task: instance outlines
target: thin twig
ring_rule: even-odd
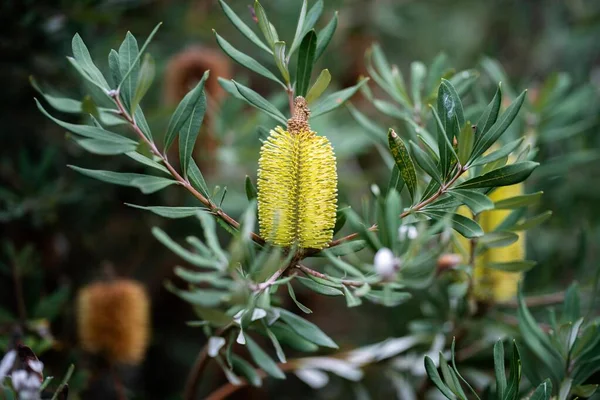
[[[170,163],[165,155],[159,151],[154,142],[146,137],[133,118],[126,111],[122,103],[118,91],[111,94],[118,108],[119,113],[131,126],[140,139],[144,141],[149,147],[152,153],[159,157],[174,179],[187,190],[203,204],[215,215],[232,227],[236,229],[240,229],[240,224],[194,188],[188,179],[182,177]],[[264,244],[266,241],[253,231],[250,235],[252,240],[259,244]]]
[[[326,274],[320,272],[312,269],[302,264],[298,264],[293,267],[298,269],[307,275],[311,275],[323,279],[329,280],[332,278]],[[356,287],[360,287],[365,285],[367,283],[353,280],[341,280],[337,282],[346,286]]]
[[[183,400],[194,400],[202,374],[207,365],[209,360],[208,353],[208,339],[206,345],[204,345],[199,353],[186,381],[184,392]],[[230,324],[216,332],[214,336],[220,337],[226,334],[234,325]]]

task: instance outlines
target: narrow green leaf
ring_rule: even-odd
[[[285,354],[276,336],[267,326],[266,321],[265,323],[263,319],[263,324],[266,330],[267,334],[273,345],[276,351],[276,354],[278,358],[281,363],[285,363],[287,362]]]
[[[208,187],[202,174],[200,170],[194,160],[192,159],[189,166],[188,172],[188,176],[193,187],[197,190],[209,200],[211,198]]]
[[[392,128],[388,130],[388,139],[390,150],[403,181],[406,185],[409,191],[411,198],[413,201],[417,187],[416,171],[412,160],[405,144]]]
[[[451,82],[445,79],[442,79],[438,96],[442,95],[441,105],[438,98],[438,111],[441,119],[445,124],[446,131],[450,139],[453,137],[449,136],[453,133],[449,130],[449,123],[455,115],[458,121],[458,129],[465,124],[464,112],[462,103],[458,94]],[[454,132],[455,136],[458,132]]]
[[[429,106],[433,114],[438,126],[437,133],[438,151],[440,159],[440,165],[442,168],[441,174],[445,180],[448,176],[452,165],[458,158],[453,146],[453,145],[450,141],[449,136],[453,138],[456,133],[457,121],[456,115],[452,117],[453,121],[448,123],[453,133],[452,135],[447,133],[434,107],[430,104]]]
[[[305,306],[297,300],[294,289],[293,288],[290,282],[287,283],[288,292],[293,301],[300,310],[305,313],[308,314],[312,313],[311,309]]]
[[[493,145],[508,128],[514,120],[518,113],[525,99],[526,91],[523,91],[500,117],[498,121],[486,132],[477,136],[478,138],[476,141],[472,156],[472,158],[477,158]]]
[[[411,151],[414,158],[422,170],[432,177],[435,181],[441,185],[443,181],[442,177],[434,161],[429,154],[422,150],[418,145],[411,141],[410,140]]]
[[[201,103],[201,98],[203,95],[203,90],[205,81],[208,76],[209,71],[206,71],[203,77],[190,92],[187,93],[176,108],[169,122],[165,136],[164,151],[167,151],[177,136],[184,127],[185,124],[189,128],[191,127],[186,123],[190,120],[190,116],[196,111],[196,107]]]
[[[499,114],[502,101],[502,93],[501,84],[499,84],[496,92],[492,100],[486,108],[478,121],[476,125],[477,133],[475,144],[477,144],[480,139],[484,134],[488,132],[490,128],[494,125],[497,120]]]
[[[540,384],[529,398],[529,400],[550,400],[552,397],[552,383],[549,378]],[[568,398],[569,391],[563,394],[561,389],[561,392],[559,395],[558,400],[567,400]],[[569,387],[570,389],[570,384]],[[562,390],[562,385],[561,388]]]
[[[480,237],[484,235],[483,231],[479,224],[471,219],[459,214],[454,213],[452,216],[452,227],[463,236],[466,238],[476,238]],[[421,211],[425,214],[436,220],[442,220],[446,217],[447,213],[442,211],[432,210]]]
[[[362,300],[353,294],[347,286],[343,286],[343,289],[346,300],[347,306],[348,307],[350,308],[359,306],[362,304]]]
[[[242,34],[256,45],[271,54],[273,54],[273,51],[261,41],[261,39],[244,23],[233,11],[223,0],[219,0],[221,6],[225,14],[232,23]]]
[[[246,346],[248,349],[252,358],[258,366],[268,374],[273,377],[279,379],[285,379],[285,375],[273,360],[260,347],[256,342],[247,335],[246,336]]]
[[[304,37],[302,36],[301,36],[303,29],[308,7],[307,0],[303,0],[295,33],[291,48],[297,48],[299,44],[299,41]]]
[[[316,352],[319,348],[317,345],[305,339],[294,331],[288,326],[279,322],[277,322],[269,327],[272,332],[276,335],[279,341],[299,351],[304,352]]]
[[[247,380],[252,386],[259,387],[262,385],[262,379],[253,366],[242,358],[232,353],[232,362],[234,370],[239,374],[246,378]]]
[[[351,87],[338,91],[316,101],[311,108],[311,114],[313,118],[324,114],[334,110],[342,105],[356,93],[362,85],[363,85],[370,79],[364,78],[355,85]]]
[[[181,290],[171,282],[167,281],[165,284],[165,288],[185,301],[193,305],[205,307],[218,307],[227,297],[227,292],[215,290],[207,289]]]
[[[73,99],[58,97],[44,93],[33,76],[30,76],[29,79],[30,83],[35,90],[44,97],[45,100],[55,109],[62,112],[69,113],[82,113],[82,102]]]
[[[390,180],[388,184],[388,192],[395,188],[396,192],[401,193],[405,185],[405,183],[399,170],[398,165],[394,164],[391,171]]]
[[[534,261],[521,260],[523,261],[516,261],[500,263],[488,263],[486,266],[491,269],[507,272],[524,272],[528,271],[534,267],[538,263]]]
[[[455,400],[456,396],[452,392],[443,382],[432,359],[428,356],[425,356],[424,362],[425,364],[425,369],[427,374],[429,378],[442,394],[447,398],[451,400]]]
[[[411,62],[411,88],[412,98],[415,105],[420,109],[421,107],[421,94],[423,90],[424,86],[424,80],[426,76],[427,72],[427,68],[423,63],[418,61]]]
[[[525,138],[520,138],[516,140],[506,144],[499,149],[491,153],[482,155],[474,160],[469,164],[469,167],[487,164],[503,158],[507,156],[517,149],[521,144]]]
[[[496,398],[499,400],[503,400],[507,385],[505,370],[504,348],[502,340],[498,340],[494,346],[494,364],[496,383]]]
[[[112,87],[116,88],[121,80],[121,76],[119,62],[119,53],[115,49],[111,49],[108,58],[109,69],[113,83]]]
[[[478,214],[485,210],[489,210],[494,208],[494,204],[490,198],[483,194],[479,192],[472,190],[458,189],[454,189],[448,192],[452,197],[454,197],[466,205],[471,209],[474,214]]]
[[[337,349],[338,347],[333,340],[319,329],[316,325],[288,311],[280,308],[280,318],[293,330],[299,335],[312,342],[321,346]]]
[[[515,231],[521,231],[525,230],[530,229],[541,224],[547,220],[552,216],[553,212],[549,210],[545,212],[519,222],[507,228],[508,230]]]
[[[225,53],[235,61],[241,65],[259,74],[280,84],[285,88],[285,84],[278,79],[275,75],[253,58],[247,55],[236,49],[228,42],[223,38],[215,31],[213,30],[218,44]]]
[[[301,277],[298,277],[295,279],[311,290],[317,293],[328,296],[339,296],[344,294],[339,290],[330,286],[323,285],[316,282],[310,279]]]
[[[501,400],[518,400],[519,389],[521,378],[521,362],[519,353],[518,348],[515,341],[513,339],[512,354],[510,366],[510,372],[508,380],[504,398]]]
[[[314,30],[310,30],[304,37],[300,45],[299,50],[297,66],[296,87],[296,94],[305,97],[310,84],[310,80],[315,59],[315,55],[317,40],[317,36]]]
[[[131,108],[135,113],[136,108],[144,97],[152,84],[155,76],[155,63],[153,59],[150,54],[146,54],[143,61],[139,71],[138,77],[138,81],[136,86],[136,90],[132,101]],[[132,80],[132,77],[128,78]]]
[[[367,246],[367,241],[363,240],[353,240],[355,241],[346,242],[336,246],[327,249],[327,252],[335,256],[342,256],[359,252]],[[312,256],[317,257],[325,257],[325,251],[321,251],[312,255]]]
[[[124,78],[119,87],[120,88],[119,93],[125,107],[131,114],[134,109],[132,103],[136,90],[136,89],[140,67],[138,59],[139,51],[137,41],[133,35],[128,31],[124,40],[119,49],[119,63],[120,75],[125,76],[130,70],[128,77]]]
[[[208,211],[206,208],[200,207],[180,207],[158,206],[143,206],[127,203],[125,205],[135,208],[141,209],[145,210],[150,211],[160,216],[167,218],[175,219],[184,218],[196,215],[197,212]]]
[[[299,36],[300,38],[304,38],[307,33],[313,28],[320,16],[323,10],[323,0],[317,0],[317,2],[311,7],[307,13],[303,23],[302,30]],[[299,40],[294,42],[295,46],[291,46],[289,54],[290,56],[293,54],[300,44]]]
[[[251,201],[257,198],[257,191],[251,179],[248,175],[246,175],[245,184],[245,189],[246,195],[248,200]]]
[[[99,69],[97,68],[92,59],[87,47],[78,33],[76,33],[72,40],[72,50],[74,59],[78,62],[82,69],[86,72],[90,79],[100,87],[106,90],[110,89],[109,85]]]
[[[129,76],[134,70],[139,61],[140,57],[143,55],[145,50],[162,24],[160,21],[155,27],[150,34],[137,54],[137,57],[131,62],[130,67],[127,71],[122,77],[118,88],[120,89],[123,84],[128,78]],[[122,66],[119,66],[122,72]],[[121,56],[120,59],[119,65],[121,62]]]
[[[282,41],[277,41],[274,45],[274,56],[276,64],[283,77],[285,82],[288,83],[290,82],[290,76],[286,62],[286,56],[285,52],[286,48],[286,43]]]
[[[178,183],[175,180],[168,178],[152,176],[145,176],[136,178],[131,181],[131,185],[140,189],[142,193],[146,194],[150,194],[161,190],[173,184]]]
[[[478,245],[482,246],[486,248],[492,248],[505,247],[515,242],[519,239],[518,235],[512,232],[502,231],[496,231],[492,232],[489,232],[484,235],[478,239]]]
[[[475,139],[475,133],[474,129],[467,120],[461,130],[457,139],[458,143],[458,153],[457,153],[459,161],[462,166],[465,166],[469,160],[473,147]]]
[[[162,230],[155,226],[152,230],[153,236],[167,248],[187,262],[195,266],[214,269],[221,269],[220,265],[221,261],[217,259],[204,257],[200,255],[187,250],[177,243]]]
[[[321,70],[321,72],[311,88],[310,88],[306,97],[306,101],[310,104],[317,100],[321,95],[327,88],[331,80],[331,76],[328,69]]]
[[[264,9],[257,0],[254,4],[254,11],[258,21],[258,25],[263,35],[266,40],[268,46],[273,49],[276,41],[276,37],[274,35],[268,18]]]
[[[144,177],[148,177],[148,175],[139,174],[135,173],[123,173],[110,171],[85,169],[71,165],[68,165],[68,167],[82,174],[104,182],[110,183],[123,186],[133,186],[132,181],[138,178]]]
[[[194,147],[203,121],[207,106],[206,96],[204,92],[204,86],[209,74],[208,69],[204,74],[198,85],[196,90],[200,91],[200,95],[197,99],[196,103],[191,108],[190,113],[186,121],[183,125],[179,133],[179,152],[181,169],[182,169],[184,177],[187,177],[190,164],[192,160]]]
[[[237,82],[232,80],[233,83],[238,91],[246,102],[264,112],[281,123],[285,125],[288,123],[285,117],[276,107],[263,97],[259,94],[251,89]]]
[[[453,75],[449,80],[451,84],[455,87],[457,93],[462,96],[466,94],[473,85],[480,75],[478,71],[474,69],[460,71]]]
[[[458,185],[458,188],[465,189],[485,188],[490,187],[507,186],[522,182],[529,177],[529,176],[540,163],[530,161],[525,161],[509,165],[496,169],[477,177],[468,180]]]
[[[496,209],[515,209],[523,207],[532,205],[538,203],[544,191],[540,191],[535,193],[525,195],[517,196],[505,199],[495,202],[494,207]]]
[[[338,22],[338,12],[336,11],[334,15],[327,25],[318,33],[318,38],[316,51],[315,56],[315,60],[318,60],[325,50],[329,44],[336,30]]]
[[[123,142],[110,141],[95,139],[75,139],[76,143],[90,153],[102,155],[116,155],[135,151],[137,147],[137,143],[133,142],[128,139],[123,138]]]

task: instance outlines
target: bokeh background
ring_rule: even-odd
[[[185,322],[196,318],[189,306],[163,288],[164,279],[175,279],[171,271],[182,261],[161,246],[149,232],[156,224],[178,238],[200,229],[194,220],[167,220],[123,205],[192,205],[194,200],[174,186],[148,197],[133,189],[104,184],[74,173],[67,163],[90,168],[139,172],[133,162],[123,157],[91,156],[65,137],[65,132],[40,114],[34,103],[30,75],[46,90],[83,98],[80,83],[67,61],[72,36],[79,31],[100,68],[107,71],[109,49],[118,47],[128,29],[142,41],[160,20],[164,23],[149,49],[156,63],[156,79],[142,105],[153,132],[160,132],[177,102],[208,68],[212,74],[207,89],[214,104],[194,154],[210,186],[227,186],[224,208],[235,216],[245,207],[244,177],[255,177],[260,143],[257,128],[272,123],[220,90],[215,77],[234,77],[280,105],[288,101],[277,87],[229,60],[216,45],[212,28],[260,61],[263,56],[230,25],[216,0],[64,0],[60,1],[6,0],[0,3],[0,230],[0,348],[8,348],[15,333],[14,320],[20,313],[15,294],[15,270],[24,294],[24,310],[28,317],[39,315],[39,299],[52,295],[51,318],[40,320],[30,341],[46,365],[46,373],[60,376],[71,362],[77,366],[71,386],[76,397],[87,399],[115,399],[110,375],[99,361],[83,353],[77,344],[74,301],[78,288],[97,279],[108,265],[119,275],[143,281],[152,299],[152,340],[144,364],[120,371],[134,399],[178,399],[188,371],[205,339],[200,329],[187,326]],[[487,56],[498,60],[506,71],[509,86],[519,91],[528,87],[530,100],[549,79],[558,79],[567,87],[555,104],[569,101],[567,110],[556,108],[562,132],[533,120],[530,124],[538,137],[540,167],[528,181],[528,191],[545,191],[540,209],[553,210],[552,220],[528,234],[528,256],[541,264],[526,276],[526,289],[535,294],[562,290],[574,279],[591,286],[598,266],[600,235],[600,142],[598,113],[600,105],[600,1],[582,0],[399,1],[371,0],[327,1],[319,28],[338,10],[340,21],[334,39],[317,67],[330,69],[336,89],[351,85],[364,74],[364,51],[374,42],[379,42],[390,61],[398,65],[407,75],[411,61],[431,62],[438,53],[445,52],[456,70],[475,68],[481,72],[482,85],[492,82],[481,61]],[[385,186],[389,175],[370,139],[343,107],[314,123],[314,128],[332,139],[339,161],[341,202],[358,205],[373,183]],[[404,333],[415,308],[414,302],[390,310],[369,305],[347,310],[343,301],[304,293],[302,301],[315,311],[312,319],[346,350]],[[271,398],[342,398],[353,391],[340,381],[317,394],[293,378],[285,382],[268,382]],[[263,4],[282,37],[293,37],[300,0],[264,0]],[[377,113],[359,94],[351,102],[384,126],[399,124]],[[216,368],[209,368],[202,385],[205,393],[225,380]],[[232,0],[229,5],[250,24],[250,1]],[[240,391],[237,398],[265,398],[265,391]],[[366,378],[377,382],[376,368]],[[60,116],[76,123],[76,115]]]

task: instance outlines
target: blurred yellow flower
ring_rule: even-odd
[[[323,248],[331,241],[336,220],[337,200],[337,180],[336,159],[331,145],[327,137],[317,136],[308,124],[309,111],[305,99],[299,96],[296,100],[294,116],[288,121],[288,130],[276,126],[262,146],[260,154],[257,184],[258,188],[258,216],[261,235],[269,242],[279,246],[287,247],[296,243],[302,248]]]
[[[504,302],[516,296],[519,281],[522,277],[522,273],[507,272],[491,269],[485,266],[491,263],[503,263],[523,260],[525,256],[525,239],[524,232],[518,232],[519,237],[517,241],[505,247],[491,248],[476,258],[474,268],[474,294],[478,299],[499,302]],[[510,214],[511,210],[491,210],[480,213],[478,222],[486,233],[491,232]],[[495,190],[488,196],[495,202],[523,194],[523,183],[510,186],[500,187]],[[471,242],[467,239],[460,237],[461,245],[470,253]],[[464,215],[471,212],[465,207],[461,207],[458,212]]]

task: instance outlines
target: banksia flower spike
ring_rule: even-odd
[[[77,321],[79,338],[83,349],[91,353],[103,355],[109,361],[113,363],[138,364],[143,360],[149,340],[149,300],[145,290],[141,284],[135,281],[123,279],[116,279],[109,281],[93,283],[81,289],[77,299]]]
[[[331,241],[336,220],[337,200],[337,178],[336,161],[332,146],[326,137],[316,136],[316,132],[312,131],[308,123],[310,112],[304,97],[296,97],[293,117],[288,120],[287,131],[278,126],[270,132],[270,136],[264,143],[260,152],[258,175],[258,215],[261,235],[270,243],[280,246],[287,247],[296,244],[301,248],[323,249]]]

